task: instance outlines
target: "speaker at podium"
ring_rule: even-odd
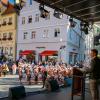
[[[13,87],[9,88],[9,92],[8,96],[9,100],[17,100],[21,98],[26,97],[26,94],[24,86],[16,86],[18,87]]]

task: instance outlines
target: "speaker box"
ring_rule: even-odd
[[[26,94],[24,86],[16,86],[18,87],[13,87],[9,88],[9,92],[8,96],[9,100],[17,100],[21,98],[26,97]]]
[[[58,80],[50,80],[49,82],[51,87],[51,91],[55,91],[59,89],[59,85],[57,81]]]

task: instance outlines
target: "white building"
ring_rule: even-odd
[[[93,43],[94,39],[93,40],[94,34],[94,30],[92,30],[94,29],[90,30],[88,35],[86,35],[85,41],[86,45],[86,49],[85,54],[87,55],[86,58],[87,60],[89,57],[89,55],[91,51],[91,49],[95,48],[94,47]]]
[[[95,38],[94,42],[95,40],[98,41],[98,45],[95,45],[95,42],[94,44],[94,48],[98,50],[99,57],[100,55],[100,26],[99,22],[95,24],[94,25],[95,30],[94,28],[95,33],[94,31],[94,37],[98,36],[98,40],[97,38]]]
[[[69,16],[63,14],[63,18],[61,19],[56,18],[53,14],[54,14],[54,10],[48,7],[44,6],[44,7],[48,12],[49,10],[49,16],[46,18],[44,18],[40,17],[40,13],[39,6],[40,4],[32,0],[27,0],[25,7],[21,10],[20,15],[18,18],[18,29],[17,46],[17,60],[19,57],[19,53],[20,51],[29,50],[34,50],[36,53],[36,61],[39,61],[40,57],[39,55],[44,53],[42,52],[44,51],[46,52],[47,50],[52,51],[57,51],[58,53],[58,59],[62,59],[65,62],[74,64],[73,63],[77,60],[83,60],[85,48],[84,41],[84,35],[85,34],[81,33],[79,26],[79,22],[80,21],[76,20],[77,23],[75,28],[70,28],[69,20]],[[42,59],[44,59],[44,57],[42,54]]]
[[[95,36],[96,36],[100,35],[100,27],[97,23],[95,24],[94,24],[92,29],[89,30],[89,34],[87,35],[86,36],[85,41],[86,45],[86,49],[85,53],[87,56],[88,58],[91,51],[91,49],[97,49],[99,54],[100,54],[100,43],[99,45],[95,45],[94,40]],[[86,59],[88,59],[87,57]]]

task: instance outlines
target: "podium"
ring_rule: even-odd
[[[85,100],[85,76],[81,71],[76,68],[73,68],[72,82],[72,87],[71,100],[73,100],[73,97],[76,96],[81,96],[81,100]]]

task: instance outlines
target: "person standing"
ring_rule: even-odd
[[[45,69],[42,73],[42,80],[43,84],[42,88],[44,88],[45,87],[45,83],[47,78],[47,71]]]
[[[27,66],[26,71],[27,80],[29,85],[31,85],[31,71],[29,66]]]
[[[0,63],[0,78],[2,75],[2,65]]]
[[[15,75],[16,73],[17,67],[15,63],[12,65],[12,74]]]
[[[100,59],[98,56],[97,58],[98,52],[98,50],[94,49],[92,49],[90,54],[91,60],[89,63],[89,66],[87,67],[84,66],[84,67],[80,69],[83,73],[88,73],[89,75],[89,83],[90,89],[92,100],[100,100],[99,97],[99,86],[100,72]]]
[[[18,69],[18,72],[20,84],[22,84],[22,77],[23,79],[22,68],[20,66]]]
[[[9,71],[8,67],[6,63],[5,62],[2,66],[2,71],[4,76],[8,75],[7,74],[8,71],[9,73]]]

